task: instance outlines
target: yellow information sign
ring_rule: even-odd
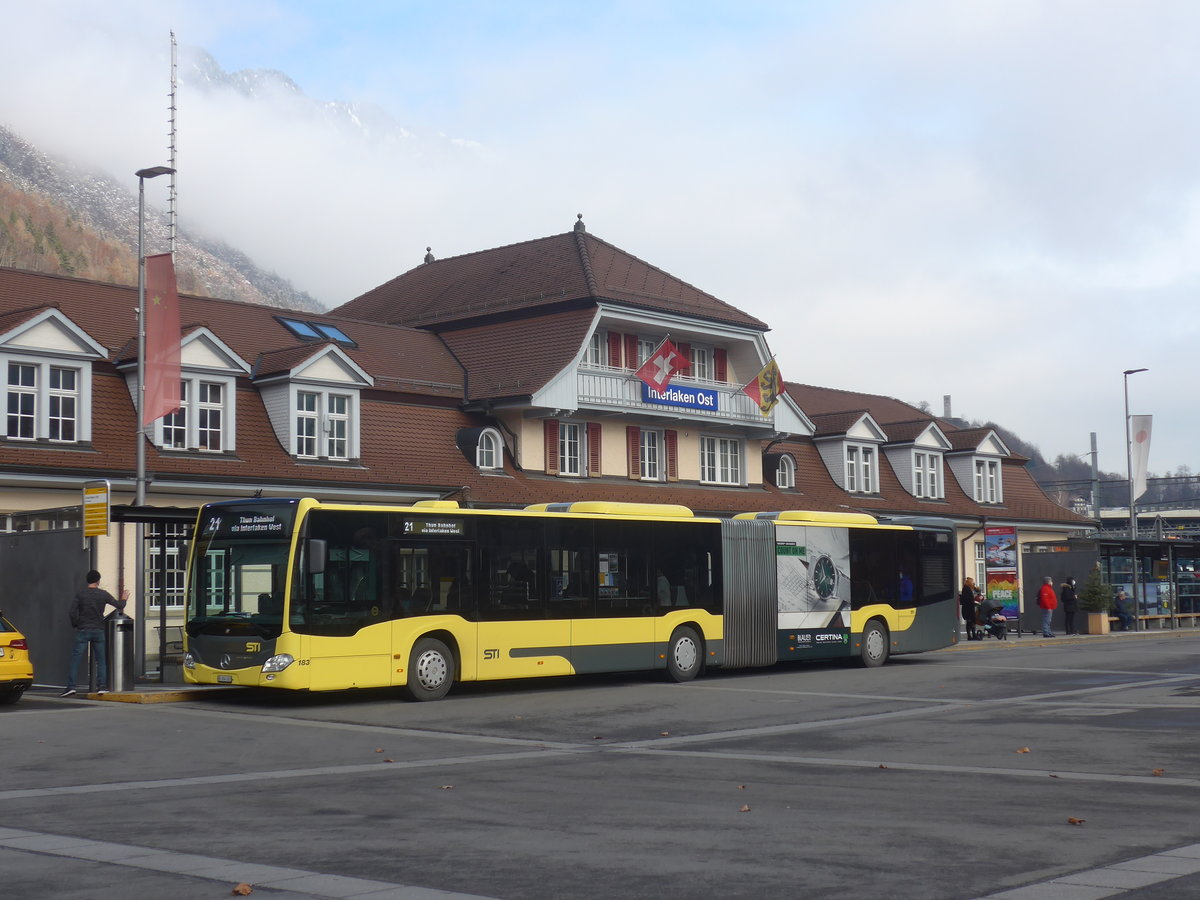
[[[83,538],[98,536],[107,536],[109,532],[110,508],[110,486],[108,480],[84,482],[83,491]]]

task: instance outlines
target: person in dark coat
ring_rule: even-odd
[[[1078,599],[1075,584],[1075,579],[1070,578],[1061,585],[1059,598],[1064,612],[1064,627],[1066,634],[1079,634],[1076,628],[1075,619],[1078,608]]]
[[[75,633],[66,688],[61,696],[71,696],[77,693],[76,687],[79,666],[90,643],[98,665],[99,693],[107,693],[107,657],[104,613],[108,605],[123,611],[129,596],[129,590],[123,590],[119,601],[107,591],[99,587],[101,576],[97,570],[89,570],[86,575],[87,587],[76,594],[69,611],[70,620]]]
[[[968,639],[974,639],[976,628],[976,604],[979,592],[972,577],[966,576],[959,597],[962,618],[965,624],[965,628]]]

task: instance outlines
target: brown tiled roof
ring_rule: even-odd
[[[583,344],[594,317],[594,309],[578,309],[445,332],[440,336],[467,372],[466,399],[471,400],[528,397],[569,364]]]
[[[905,443],[913,441],[933,424],[933,420],[928,418],[909,422],[899,422],[889,423],[885,430],[887,437],[887,443]]]
[[[464,458],[455,441],[457,430],[492,424],[486,417],[459,409],[466,389],[472,398],[528,395],[577,353],[595,311],[590,309],[544,311],[527,322],[466,327],[439,337],[421,330],[303,314],[304,318],[336,322],[360,345],[342,349],[377,382],[361,395],[361,459],[345,464],[299,461],[278,441],[258,391],[244,378],[238,380],[236,453],[226,454],[164,452],[147,443],[147,471],[153,480],[194,483],[200,493],[211,483],[245,485],[247,494],[259,486],[296,484],[299,488],[417,489],[455,495],[472,503],[507,506],[580,499],[678,503],[709,514],[781,509],[858,510],[1082,524],[1087,521],[1049,501],[1016,459],[1004,459],[1004,506],[988,508],[975,503],[948,476],[945,501],[920,501],[905,493],[889,463],[880,460],[881,497],[849,495],[834,484],[811,440],[802,439],[774,445],[773,450],[794,454],[800,490],[779,491],[772,486],[727,489],[680,483],[648,484],[621,478],[564,479],[516,469],[506,453],[504,474],[483,474]],[[8,473],[58,478],[86,476],[130,480],[135,466],[135,412],[125,378],[115,370],[111,358],[94,364],[91,445],[50,447],[0,440],[0,467]],[[0,268],[0,321],[17,313],[14,324],[53,304],[112,353],[132,341],[137,292],[131,288]],[[182,296],[183,322],[202,323],[249,364],[266,357],[274,370],[319,350],[320,344],[302,345],[273,318],[277,310],[248,304]],[[827,391],[827,403],[816,413],[833,418],[839,413],[860,417],[865,407],[879,420],[871,395]],[[513,378],[487,358],[502,346],[510,357],[528,362]],[[893,422],[916,423],[912,408],[891,400],[908,411]],[[833,410],[833,393],[858,400]],[[467,387],[456,355],[464,361],[475,380]],[[988,429],[971,429],[957,434],[978,441]]]
[[[805,410],[814,426],[816,436],[831,436],[845,433],[869,411],[865,409],[859,409],[833,413],[812,414]]]
[[[575,231],[422,264],[337,308],[335,314],[358,319],[434,327],[440,329],[452,322],[548,307],[579,300],[610,301],[768,331],[768,326],[758,319],[586,232]]]
[[[886,396],[787,382],[786,387],[787,392],[810,418],[817,415],[867,409],[878,424],[884,426],[892,422],[907,422],[923,416],[932,418],[916,407],[902,401]]]
[[[57,308],[108,350],[113,362],[136,359],[136,288],[0,267],[0,317],[9,315],[16,308],[29,309],[31,303]],[[376,377],[376,389],[462,399],[463,371],[435,334],[407,327],[354,322],[327,315],[304,313],[291,314],[301,319],[336,323],[358,346],[341,348],[356,364]],[[298,340],[274,317],[287,311],[248,303],[180,295],[180,317],[186,333],[201,325],[207,328],[251,366],[263,354],[296,349]],[[34,316],[38,307],[18,317],[18,321]],[[317,342],[300,346],[303,354],[306,348],[319,346]]]

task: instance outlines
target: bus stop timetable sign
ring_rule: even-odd
[[[84,482],[82,499],[83,515],[83,535],[85,548],[87,538],[98,536],[108,536],[110,519],[110,486],[107,480]]]

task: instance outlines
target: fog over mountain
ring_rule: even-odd
[[[0,127],[0,265],[135,285],[137,276],[138,201],[136,191],[108,176],[47,155],[7,129]],[[181,227],[177,239],[176,268],[181,292],[296,309],[319,310],[320,306],[310,295],[296,289],[287,279],[259,268],[247,255],[214,238]],[[161,210],[148,209],[145,221],[145,249],[148,254],[166,251],[169,245],[168,224]]]

